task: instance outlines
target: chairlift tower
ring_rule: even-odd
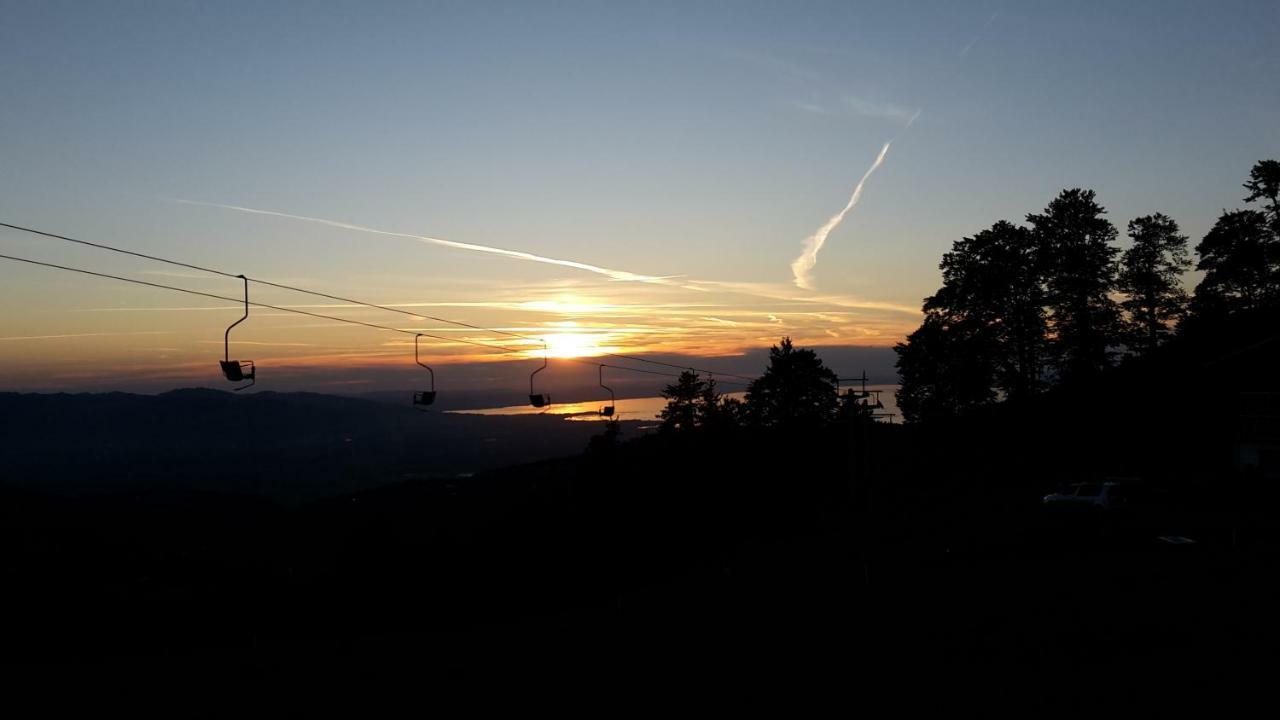
[[[862,561],[865,582],[869,585],[871,581],[870,550],[874,534],[871,530],[872,487],[873,483],[872,440],[873,425],[880,419],[887,418],[892,422],[893,414],[876,412],[885,408],[880,398],[880,390],[867,388],[869,381],[865,369],[858,378],[837,378],[837,393],[847,409],[846,422],[849,431],[848,440],[849,501],[855,532],[861,537],[856,545]],[[854,385],[841,395],[840,391],[843,382]]]
[[[890,416],[874,412],[883,409],[883,404],[880,399],[880,389],[868,389],[868,379],[865,369],[860,376],[855,378],[837,378],[837,394],[848,407],[854,408],[859,416],[871,419]],[[841,395],[840,391],[842,383],[857,383],[857,389],[851,388]]]

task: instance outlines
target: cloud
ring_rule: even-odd
[[[812,278],[812,270],[816,266],[818,254],[830,233],[842,222],[848,212],[854,208],[860,199],[865,184],[869,178],[882,164],[892,143],[892,139],[884,144],[875,160],[856,185],[849,200],[844,208],[834,215],[811,235],[804,240],[802,252],[791,264],[795,285],[803,289],[813,289]]]
[[[739,326],[738,322],[723,319],[718,317],[706,316],[702,316],[700,319],[707,321],[730,326]]]
[[[963,58],[967,56],[971,50],[990,27],[998,16],[998,12],[993,12],[983,26],[980,32],[973,37],[959,53],[959,57]]]
[[[867,117],[889,119],[905,122],[913,121],[913,116],[916,112],[895,104],[875,101],[853,96],[847,96],[843,98],[843,105],[856,115]]]
[[[235,344],[240,345],[260,346],[269,347],[320,347],[313,343],[283,342],[267,342],[243,340],[236,339]],[[218,345],[222,345],[224,341],[200,340],[198,344]]]
[[[208,280],[219,280],[206,272],[189,272],[158,270],[140,270],[138,274],[154,276],[185,279]]]
[[[427,244],[474,252],[492,254],[527,261],[567,267],[603,275],[615,281],[638,282],[673,285],[672,276],[654,276],[607,268],[586,263],[538,255],[531,253],[477,244],[460,242],[420,235],[390,231],[327,219],[225,204],[179,199],[175,201],[184,204],[218,208],[245,213],[277,217],[326,225],[332,227],[360,232],[410,239]]]
[[[847,298],[819,298],[780,294],[774,287],[755,283],[740,283],[700,280],[676,275],[666,276],[644,275],[571,261],[539,256],[527,253],[383,230],[330,220],[237,206],[186,200],[176,200],[184,204],[229,209],[234,211],[317,223],[355,231],[411,239],[426,243],[512,257],[525,260],[585,270],[617,281],[640,282],[705,293],[718,289],[768,299],[782,299],[870,309],[884,309],[918,314],[918,310],[885,303],[866,302]],[[483,307],[525,310],[547,310],[536,303],[450,302],[431,303],[379,303],[404,308],[423,307]],[[288,306],[300,308],[312,307],[319,308],[329,307],[359,309],[355,306],[345,305],[316,304]],[[696,304],[674,304],[669,306],[656,305],[651,307],[682,307],[689,308],[711,306]],[[876,165],[867,174],[855,189],[854,202],[866,177],[875,169]],[[907,127],[920,115],[918,110],[908,121]],[[113,311],[124,308],[94,308],[100,311]],[[887,143],[878,162],[883,161],[883,154],[890,143]],[[604,308],[595,306],[594,311],[598,312]]]
[[[823,305],[853,310],[885,311],[905,314],[918,317],[922,314],[920,308],[893,303],[870,300],[844,295],[818,295],[797,293],[789,286],[773,283],[717,281],[694,281],[707,288],[773,300],[780,300],[798,304],[808,304]]]
[[[0,337],[0,342],[29,341],[34,340],[63,339],[89,337],[108,337],[154,335],[171,335],[175,333],[167,331],[138,331],[134,332],[103,332],[58,334],[25,336],[16,336]]]

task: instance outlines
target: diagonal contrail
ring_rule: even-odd
[[[999,13],[993,12],[977,35],[960,51],[959,58],[965,58],[983,35],[990,27],[996,19]]]
[[[414,234],[389,231],[326,219],[217,203],[177,199],[176,201],[185,204],[219,208],[246,213],[271,216],[316,223],[343,229],[409,239],[424,243],[457,249],[492,254],[522,260],[573,268],[606,276],[616,281],[639,282],[668,285],[678,285],[673,280],[676,276],[653,276],[606,268],[576,261],[547,257],[525,252],[449,240]]]
[[[804,240],[802,252],[791,264],[795,285],[802,289],[813,290],[812,269],[816,266],[818,253],[822,248],[831,232],[838,227],[845,217],[858,204],[866,182],[875,171],[882,165],[891,146],[898,136],[896,136],[884,144],[873,163],[857,183],[846,206],[811,235]],[[899,135],[911,127],[923,111],[917,110],[908,120]]]
[[[816,264],[818,254],[830,233],[836,228],[859,201],[864,185],[870,176],[879,168],[892,144],[897,138],[896,136],[883,146],[871,167],[866,171],[855,187],[850,199],[846,206],[813,234],[804,240],[803,251],[791,264],[795,285],[803,289],[812,290],[812,270]],[[997,18],[998,13],[992,13],[977,35],[960,51],[959,57],[963,59]],[[916,111],[906,123],[899,135],[911,127],[922,112],[922,109]]]
[[[791,264],[795,285],[803,289],[812,290],[812,271],[816,264],[818,252],[822,249],[828,236],[843,220],[848,212],[854,208],[860,199],[865,184],[874,171],[881,166],[892,143],[892,139],[885,143],[873,163],[856,185],[847,205],[804,241],[802,252]]]
[[[697,280],[678,275],[672,276],[660,276],[644,275],[610,269],[573,261],[548,258],[527,253],[372,228],[338,221],[224,204],[177,199],[182,204],[220,208],[253,214],[279,217],[322,224],[333,227],[394,237],[400,237],[427,243],[511,257],[584,270],[603,275],[617,281],[645,282],[703,293],[709,293],[718,290],[760,298],[873,309],[885,309],[900,310],[896,307],[853,299],[796,295],[774,289],[754,287],[749,284]],[[918,310],[911,308],[906,311],[918,315]]]

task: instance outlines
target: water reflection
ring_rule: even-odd
[[[535,408],[528,405],[519,405],[491,408],[452,410],[447,413],[485,415],[528,415],[545,414],[561,416],[570,421],[604,421],[609,419],[598,414],[607,401],[594,400],[585,402],[554,404],[548,408]],[[640,421],[650,421],[658,418],[667,401],[661,396],[617,400],[614,418],[621,420]],[[868,385],[868,390],[879,390],[881,400],[884,405],[883,413],[898,415],[895,395],[898,385]],[[742,392],[725,393],[726,397],[741,399],[746,395]],[[901,423],[901,416],[896,416],[893,421]]]

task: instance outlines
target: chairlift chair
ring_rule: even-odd
[[[434,385],[434,370],[420,360],[419,347],[419,341],[422,336],[420,333],[415,336],[415,363],[429,371],[430,375],[430,390],[416,391],[413,394],[413,404],[421,409],[433,404],[437,394]]]
[[[616,406],[616,399],[613,389],[603,384],[603,372],[605,365],[601,364],[599,367],[599,385],[610,393],[610,400],[609,404],[601,408],[599,412],[600,416],[605,417],[613,417]]]
[[[534,377],[540,372],[546,369],[548,365],[547,358],[547,346],[544,340],[544,350],[543,365],[531,373],[530,378],[530,389],[529,400],[531,405],[536,408],[542,408],[550,406],[551,402],[550,395],[536,393],[534,387]]]
[[[235,382],[249,381],[247,385],[238,386],[234,391],[239,391],[252,386],[256,383],[256,369],[253,360],[231,360],[229,354],[229,336],[231,329],[247,319],[249,313],[248,280],[244,275],[238,275],[244,281],[244,313],[242,317],[228,327],[224,334],[224,360],[220,361],[221,370],[228,381]]]

